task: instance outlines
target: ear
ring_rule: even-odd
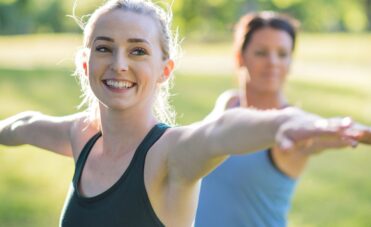
[[[174,67],[174,61],[171,59],[167,59],[169,60],[166,60],[163,70],[162,75],[159,79],[159,80],[157,81],[161,83],[166,81],[171,75],[173,71]]]
[[[250,76],[246,65],[244,59],[243,53],[239,51],[235,54],[235,58],[236,68],[238,76],[239,84],[244,86],[244,85],[250,81]]]
[[[242,54],[239,50],[235,55],[235,60],[237,68],[239,68],[245,66]]]
[[[85,50],[82,50],[81,56],[82,60],[81,58],[82,67],[84,71],[84,75],[87,76],[88,76],[88,57],[87,57],[88,55],[87,50],[83,49]]]

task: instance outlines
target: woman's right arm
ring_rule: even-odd
[[[82,115],[81,113],[62,117],[56,117],[48,116],[38,112],[28,111],[27,112],[23,112],[8,118],[0,121],[0,144],[8,146],[16,146],[25,144],[29,144],[34,146],[68,156],[72,156],[71,139],[71,129],[73,124],[77,119],[81,119]]]

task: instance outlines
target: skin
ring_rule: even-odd
[[[159,31],[156,23],[148,16],[120,10],[116,10],[100,15],[93,29],[91,48],[84,54],[83,65],[90,82],[91,89],[99,100],[100,121],[102,136],[93,147],[84,167],[78,189],[82,195],[89,197],[97,195],[111,187],[126,170],[138,145],[157,121],[150,111],[153,104],[153,99],[157,86],[169,77],[173,68],[173,62],[169,59],[163,60],[160,46]],[[339,124],[323,127],[315,126],[320,118],[289,107],[289,110],[260,112],[246,109],[237,109],[228,111],[215,120],[197,123],[189,126],[171,128],[148,150],[144,170],[144,183],[152,206],[156,214],[165,226],[192,226],[197,205],[200,183],[200,179],[215,168],[231,154],[244,153],[248,150],[255,150],[275,144],[275,139],[279,138],[277,145],[283,149],[290,150],[309,139],[329,137],[337,138],[345,135],[342,128],[349,128]],[[52,117],[33,112],[25,112],[0,121],[0,144],[12,146],[23,144],[29,144],[73,157],[76,161],[85,143],[99,130],[86,120],[88,116],[82,113],[64,117]],[[128,88],[113,88],[112,83],[117,85],[121,82],[126,84]]]

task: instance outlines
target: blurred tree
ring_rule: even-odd
[[[32,18],[28,9],[29,0],[1,0],[0,5],[0,34],[25,33],[31,32],[32,24]]]
[[[226,0],[163,0],[172,5],[175,25],[179,27],[183,35],[191,36],[210,40],[229,35],[233,23],[243,14],[250,11],[265,10],[273,10],[288,13],[299,19],[302,23],[302,28],[307,31],[313,31],[317,32],[326,31],[350,31],[355,32],[371,30],[371,0],[354,0],[350,1],[336,0],[313,0],[309,1],[301,0],[236,0],[232,1]],[[65,18],[71,14],[74,0],[0,0],[0,34],[18,34],[36,32],[76,32],[81,30],[72,19]],[[105,0],[77,0],[76,14],[80,16],[91,13],[98,5],[102,4]]]
[[[344,4],[343,13],[343,22],[346,29],[346,30],[351,31],[358,32],[366,30],[368,25],[367,19],[367,15],[364,11],[363,6],[364,8],[363,2],[358,2],[358,4],[353,3],[352,5],[349,1],[344,1],[343,4]]]
[[[65,12],[63,12],[60,2],[61,1],[51,1],[42,11],[37,14],[36,19],[38,26],[35,31],[42,32],[62,32],[65,30],[63,25],[63,21]]]
[[[365,12],[367,16],[368,26],[368,31],[371,31],[371,0],[365,0],[364,2],[364,6]]]

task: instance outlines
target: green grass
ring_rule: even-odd
[[[371,151],[369,147],[361,146],[355,150],[349,149],[329,152],[313,157],[307,170],[300,180],[293,203],[293,209],[289,216],[290,226],[371,226],[369,215],[371,211],[371,173],[370,169]],[[0,146],[0,226],[48,227],[57,225],[60,213],[73,171],[73,163],[70,159],[28,146],[12,147]],[[70,75],[72,71],[72,64],[61,67],[57,66],[52,62],[36,63],[31,60],[24,62],[14,62],[10,64],[0,63],[0,119],[25,110],[36,110],[53,115],[63,115],[75,112],[80,99],[79,88],[74,78]],[[357,120],[371,125],[371,88],[371,79],[368,74],[355,82],[351,77],[347,82],[332,80],[319,80],[320,75],[301,75],[293,74],[285,90],[290,102],[310,111],[326,116],[349,115]],[[219,93],[226,89],[235,86],[231,74],[222,76],[206,76],[198,71],[191,74],[181,69],[176,75],[173,102],[178,114],[178,123],[185,124],[200,120],[212,109],[215,100]],[[215,53],[228,52],[226,44],[224,44],[213,49],[211,44],[206,48],[212,48]],[[56,45],[52,37],[36,37],[36,43],[39,38],[48,40],[44,45],[51,46]],[[335,45],[341,45],[359,37],[342,37]],[[188,47],[189,53],[194,55],[203,53],[195,46]],[[323,41],[313,38],[320,46],[327,46],[329,37],[325,36]],[[9,48],[4,42],[10,38],[0,38],[0,47]],[[19,46],[24,45],[26,38],[18,37]],[[0,59],[6,59],[6,51],[1,51]],[[303,45],[312,43],[312,39],[308,40],[302,39]],[[49,51],[39,55],[45,58],[53,51]],[[358,67],[368,67],[361,63],[353,62]],[[61,53],[56,53],[51,59],[58,59]],[[71,45],[71,39],[67,38],[65,45]],[[57,35],[57,43],[62,41]],[[69,46],[68,50],[75,49]],[[215,74],[211,70],[210,75]]]

